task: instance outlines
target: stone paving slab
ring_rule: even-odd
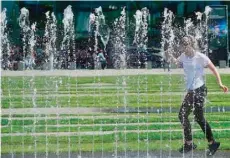
[[[15,71],[11,71],[7,70],[5,71],[1,71],[1,76],[71,76],[75,77],[92,76],[110,76],[129,75],[133,75],[156,74],[163,74],[167,75],[174,74],[183,74],[183,69],[173,69],[169,72],[162,69],[123,69],[119,70],[115,69],[106,69],[104,70],[52,70],[48,71],[40,70],[35,70]],[[230,74],[230,68],[225,68],[223,69],[217,69],[220,74]],[[206,73],[209,74],[212,72],[209,69],[205,69]]]
[[[83,114],[93,114],[118,113],[148,113],[167,113],[165,112],[177,113],[179,110],[179,108],[164,108],[154,107],[154,106],[150,108],[143,108],[141,107],[137,108],[131,107],[107,108],[89,108],[85,107],[67,108],[60,108],[56,107],[50,108],[17,108],[5,109],[1,109],[1,113],[2,115],[17,114],[29,114],[33,115],[33,114],[37,115],[46,114],[44,115],[57,114]],[[211,112],[228,112],[230,111],[230,107],[228,106],[215,106],[213,107],[206,107],[205,110],[206,113]]]
[[[79,97],[88,96],[92,96],[96,97],[101,96],[115,96],[113,95],[120,96],[124,96],[124,93],[104,93],[100,94],[96,93],[95,94],[81,93],[80,92],[76,94],[70,93],[72,94],[66,94],[62,93],[54,94],[44,92],[43,94],[39,93],[40,94],[36,94],[36,97],[45,97],[43,96],[50,97],[64,97],[75,96]],[[168,96],[173,94],[173,96],[176,95],[183,96],[187,93],[183,92],[171,92],[157,93],[153,92],[155,93],[125,93],[126,96],[133,96],[131,95],[138,96]],[[20,97],[28,97],[30,98],[34,96],[35,95],[31,93],[31,94],[12,94],[2,94],[2,98]],[[230,95],[230,93],[224,93],[221,91],[217,91],[219,92],[208,92],[208,94],[219,94]]]
[[[10,136],[45,136],[83,136],[96,135],[94,136],[106,135],[122,133],[122,134],[127,133],[151,133],[172,132],[180,132],[183,130],[181,129],[161,129],[159,130],[123,130],[105,131],[93,131],[75,132],[54,132],[36,133],[3,133],[2,132],[1,137]],[[226,128],[220,129],[213,128],[212,131],[216,132],[221,131],[230,131],[230,128]],[[203,131],[200,129],[194,129],[192,131],[194,132],[199,131]],[[35,126],[34,126],[35,128],[37,127]]]

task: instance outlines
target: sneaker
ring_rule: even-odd
[[[197,145],[193,143],[189,145],[185,143],[179,150],[180,153],[186,153],[192,150],[197,148]]]
[[[220,142],[214,142],[210,145],[208,145],[209,147],[209,149],[207,153],[207,156],[211,156],[215,154],[215,153],[219,147],[220,146]]]

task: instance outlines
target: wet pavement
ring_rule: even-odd
[[[108,152],[83,152],[79,153],[74,152],[69,154],[67,153],[60,153],[59,156],[54,153],[48,153],[48,155],[44,153],[31,154],[27,154],[25,153],[24,157],[27,158],[35,158],[33,157],[40,158],[44,158],[47,156],[47,158],[57,158],[55,157],[64,158],[112,158],[206,158],[206,151],[204,150],[195,150],[195,151],[184,154],[182,154],[176,151],[153,151],[145,152],[139,151],[141,152],[134,151],[120,152],[116,153]],[[214,156],[210,156],[213,158],[229,158],[230,156],[230,151],[222,151],[220,150],[216,152]],[[12,157],[16,158],[20,158],[22,157],[22,153],[18,154],[2,154],[2,158],[12,158]]]

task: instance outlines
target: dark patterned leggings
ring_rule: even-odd
[[[204,113],[203,109],[205,98],[207,94],[207,89],[205,85],[201,86],[201,87],[187,93],[181,106],[179,113],[179,119],[183,127],[184,131],[185,142],[186,141],[190,141],[192,140],[191,127],[188,117],[192,110],[195,117],[196,122],[199,124],[206,137],[208,141],[209,142],[214,140],[211,128],[207,121],[206,121],[204,117]]]

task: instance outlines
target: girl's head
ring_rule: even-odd
[[[191,57],[195,55],[195,51],[197,47],[196,46],[196,41],[193,36],[187,35],[185,36],[181,39],[181,44],[182,50],[185,54],[186,55]]]

